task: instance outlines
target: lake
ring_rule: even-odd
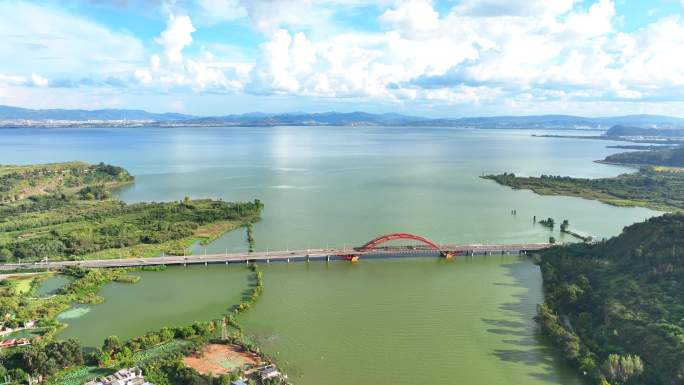
[[[520,175],[550,174],[583,177],[603,177],[628,172],[628,168],[592,163],[620,150],[605,148],[615,142],[578,139],[541,138],[530,135],[551,132],[536,130],[482,130],[451,128],[264,127],[260,128],[123,128],[101,129],[0,129],[0,163],[32,163],[77,160],[112,163],[127,168],[136,178],[136,183],[118,191],[117,196],[128,202],[174,200],[187,196],[244,200],[261,199],[266,205],[262,221],[253,228],[258,250],[360,245],[378,235],[397,231],[412,232],[443,243],[530,242],[547,241],[551,234],[545,227],[533,224],[532,217],[568,219],[573,230],[600,237],[615,235],[625,226],[658,213],[644,208],[618,208],[579,198],[539,196],[529,191],[516,191],[479,178],[483,173],[513,172]],[[237,232],[224,237],[207,248],[208,252],[246,250],[245,235]],[[510,215],[511,210],[517,210],[517,216]]]
[[[617,234],[624,226],[659,213],[645,208],[620,208],[577,198],[546,196],[513,190],[478,177],[485,173],[547,174],[583,177],[604,177],[630,171],[626,168],[592,163],[618,150],[605,148],[614,142],[577,139],[539,138],[530,135],[564,132],[535,130],[479,130],[448,128],[302,127],[248,128],[0,129],[0,163],[31,163],[76,160],[111,163],[125,167],[136,176],[136,183],[118,190],[115,195],[128,202],[207,197],[234,200],[261,199],[266,205],[262,221],[253,227],[258,250],[359,245],[380,234],[398,231],[415,233],[443,243],[543,242],[552,235],[563,242],[563,236],[533,223],[532,218],[568,219],[573,230],[601,238]],[[579,384],[578,376],[562,363],[534,324],[535,305],[543,300],[539,269],[528,260],[512,256],[489,256],[442,261],[438,259],[363,260],[359,263],[272,264],[264,266],[265,288],[263,298],[242,318],[248,332],[283,364],[298,385],[388,385],[424,383],[502,384]],[[60,336],[78,338],[91,347],[113,333],[125,339],[167,325],[217,317],[238,300],[246,284],[246,270],[240,266],[179,267],[163,272],[143,272],[138,284],[110,284],[103,289],[104,304],[75,307],[59,316],[70,325]],[[207,252],[246,250],[245,232],[235,231],[207,246]]]

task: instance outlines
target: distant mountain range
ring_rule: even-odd
[[[90,110],[50,109],[37,110],[6,106],[0,106],[0,120],[57,120],[70,121],[105,120],[136,120],[159,121],[171,121],[189,119],[195,118],[195,116],[173,113],[164,113],[158,114],[140,110],[112,109]]]
[[[563,115],[512,116],[450,118],[438,119],[404,115],[394,113],[376,114],[361,112],[292,113],[284,114],[253,113],[208,117],[203,117],[174,113],[152,113],[140,110],[111,109],[95,110],[72,110],[58,109],[36,110],[5,106],[0,106],[0,126],[126,126],[147,125],[166,127],[171,126],[278,126],[285,125],[308,126],[322,125],[331,126],[412,126],[498,128],[592,129],[605,129],[617,125],[636,127],[665,129],[684,128],[684,118],[655,115],[635,115],[593,118]]]

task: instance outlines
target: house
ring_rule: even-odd
[[[0,349],[13,347],[18,346],[23,346],[30,345],[30,341],[26,338],[19,338],[17,339],[13,339],[3,340],[0,344]]]
[[[113,374],[106,377],[88,382],[83,385],[142,385],[147,384],[142,374],[142,371],[138,368],[129,368],[127,369],[122,369]]]
[[[231,382],[231,385],[247,385],[247,383],[243,380],[245,379],[239,379]]]
[[[261,380],[265,380],[280,377],[280,373],[275,366],[276,365],[267,365],[259,369],[258,374]]]

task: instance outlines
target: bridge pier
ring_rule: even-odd
[[[290,259],[288,256],[287,261],[287,263],[290,263]]]
[[[310,257],[308,254],[306,257],[306,261],[307,263],[310,262]]]
[[[329,264],[330,260],[330,255],[327,255],[326,258],[326,260]]]

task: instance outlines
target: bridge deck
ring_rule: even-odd
[[[143,258],[109,259],[72,261],[59,261],[28,264],[0,264],[0,270],[14,270],[20,268],[58,268],[66,266],[97,267],[123,267],[196,264],[221,264],[259,262],[285,262],[327,260],[343,260],[349,255],[387,258],[426,255],[435,255],[439,251],[425,247],[420,246],[416,247],[389,247],[376,249],[368,251],[360,251],[353,249],[315,249],[286,251],[254,252],[181,256],[170,256]],[[501,253],[502,254],[516,254],[548,248],[552,244],[544,243],[525,243],[521,244],[509,244],[487,245],[480,244],[462,245],[449,244],[441,245],[440,250],[460,255],[476,255]]]

